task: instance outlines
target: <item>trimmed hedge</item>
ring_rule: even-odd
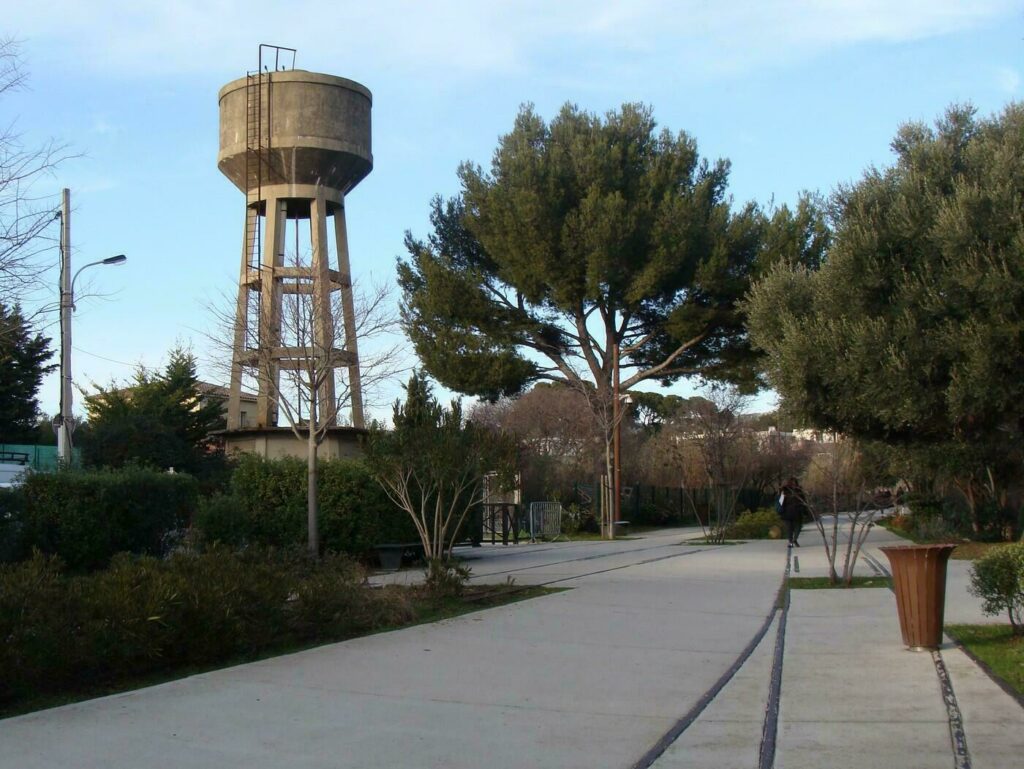
[[[16,492],[17,503],[2,529],[3,541],[0,550],[10,561],[26,558],[35,548],[45,554],[58,555],[71,570],[82,571],[105,567],[117,552],[159,555],[162,551],[162,539],[167,532],[187,526],[197,505],[198,487],[194,478],[184,474],[170,474],[148,469],[130,468],[113,471],[67,471],[29,474]]]
[[[207,540],[236,545],[252,544],[276,547],[299,546],[307,540],[306,461],[296,458],[269,460],[253,455],[246,455],[240,459],[231,481],[232,494],[225,496],[214,496],[203,502],[196,518],[196,524]],[[374,545],[386,542],[419,542],[419,536],[407,513],[394,505],[374,479],[362,460],[322,460],[318,467],[321,542],[324,550],[360,555],[370,552]]]
[[[101,687],[131,677],[187,665],[206,665],[301,643],[336,639],[409,620],[413,609],[404,594],[390,590],[374,590],[363,585],[365,573],[344,556],[326,556],[316,563],[299,554],[251,549],[243,554],[216,547],[201,555],[177,553],[166,559],[117,555],[107,570],[84,576],[67,576],[59,559],[37,554],[23,563],[0,566],[0,671],[0,704],[46,693]]]

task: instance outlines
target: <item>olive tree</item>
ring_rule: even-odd
[[[829,202],[833,241],[820,270],[780,264],[754,286],[745,305],[752,342],[766,353],[767,377],[789,408],[817,427],[913,450],[938,446],[942,454],[963,458],[951,471],[959,479],[975,515],[980,497],[1020,478],[1020,461],[1001,466],[998,457],[1020,454],[1024,424],[1024,359],[1019,350],[1024,333],[1024,105],[1014,103],[992,118],[979,119],[971,107],[952,107],[932,128],[919,124],[903,125],[893,142],[894,165],[868,170],[858,182],[838,188]]]

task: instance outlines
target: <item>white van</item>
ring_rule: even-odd
[[[16,452],[0,452],[0,488],[12,488],[21,484],[25,474],[29,469],[29,455]]]

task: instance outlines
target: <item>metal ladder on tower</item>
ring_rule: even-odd
[[[246,106],[246,172],[247,188],[245,238],[246,258],[249,272],[246,282],[249,289],[249,298],[255,291],[255,307],[247,301],[248,312],[246,335],[247,346],[258,350],[261,345],[261,335],[260,320],[261,316],[262,250],[259,210],[262,193],[264,159],[263,144],[263,89],[264,76],[261,68],[254,73],[247,73]],[[256,193],[254,201],[250,199],[252,189]],[[255,334],[251,326],[255,323]]]

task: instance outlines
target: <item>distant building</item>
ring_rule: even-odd
[[[204,402],[217,401],[221,406],[222,412],[227,415],[229,392],[228,388],[205,382],[198,382],[197,387]],[[255,425],[255,416],[257,397],[255,393],[248,392],[243,390],[240,397],[240,425],[243,429]]]

